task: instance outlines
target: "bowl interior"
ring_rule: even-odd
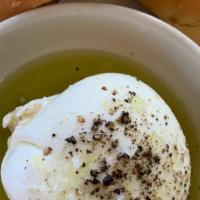
[[[154,18],[136,11],[112,5],[79,3],[79,4],[60,5],[44,8],[15,17],[0,24],[0,74],[2,79],[26,63],[39,57],[45,55],[55,52],[66,50],[87,49],[106,51],[121,55],[133,60],[143,65],[165,83],[182,102],[187,113],[193,124],[194,130],[191,129],[191,135],[188,135],[188,140],[192,153],[192,159],[193,175],[192,182],[191,199],[197,200],[200,194],[199,188],[200,186],[200,174],[197,169],[200,168],[200,149],[198,144],[200,144],[200,111],[199,107],[200,97],[200,81],[199,77],[200,71],[200,61],[199,63],[200,52],[199,47],[184,35],[173,28]],[[69,74],[74,74],[69,68]]]

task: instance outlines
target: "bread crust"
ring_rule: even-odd
[[[47,3],[55,2],[57,0],[0,0],[0,21],[15,15],[28,10],[35,8]]]
[[[199,24],[200,26],[200,1],[198,0],[140,0],[142,3],[157,15],[162,18],[168,21],[172,21],[180,25],[195,25]]]
[[[183,32],[196,42],[196,43],[200,45],[200,25],[198,26],[181,25],[176,24],[171,24],[173,25],[178,29]]]
[[[200,44],[200,0],[140,0],[143,5],[150,10],[157,16],[162,19],[166,21],[177,28],[182,31],[190,37],[199,44]]]

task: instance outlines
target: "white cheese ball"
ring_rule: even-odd
[[[4,127],[9,127],[13,131],[9,143],[9,147],[2,164],[1,171],[1,177],[6,192],[11,200],[94,200],[98,199],[125,200],[187,200],[190,183],[190,157],[183,132],[176,118],[170,108],[158,94],[146,84],[129,75],[108,73],[89,77],[82,80],[69,87],[62,93],[53,97],[33,101],[23,107],[18,108],[4,118]],[[35,106],[39,101],[41,106],[35,110]],[[32,114],[27,117],[27,112]]]

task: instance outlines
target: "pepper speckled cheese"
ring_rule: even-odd
[[[137,200],[186,200],[189,192],[191,167],[190,166],[190,157],[183,132],[178,122],[170,108],[156,92],[144,83],[129,75],[109,73],[89,77],[78,82],[68,88],[62,93],[46,101],[45,106],[41,106],[37,112],[33,112],[34,104],[37,100],[20,108],[4,117],[4,127],[11,127],[12,133],[9,143],[9,147],[1,167],[1,177],[6,192],[11,200],[93,200],[98,199],[109,200],[126,200],[130,199]],[[28,110],[32,113],[27,122],[25,114]],[[21,119],[15,116],[20,112]],[[20,119],[25,120],[27,123],[21,123]]]

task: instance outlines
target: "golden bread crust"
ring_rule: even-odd
[[[192,26],[184,25],[186,26],[182,25],[172,24],[173,25],[178,29],[183,32],[187,35],[197,43],[200,45],[200,25],[198,26]]]
[[[53,2],[56,0],[0,0],[0,21],[15,15],[28,10],[38,7],[44,4]]]
[[[140,0],[143,5],[150,10],[157,16],[162,19],[166,21],[180,30],[186,34],[199,44],[200,44],[200,0]]]
[[[163,19],[168,21],[172,21],[178,24],[183,25],[195,25],[199,24],[200,26],[200,1],[198,0],[140,0],[143,4],[158,16]]]

